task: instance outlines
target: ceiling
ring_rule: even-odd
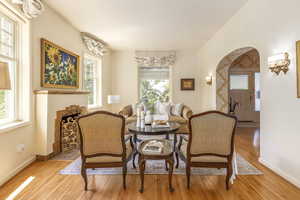
[[[56,10],[77,28],[81,31],[90,33],[97,36],[108,44],[111,48],[121,50],[127,49],[144,50],[164,50],[193,49],[198,48],[202,45],[232,16],[245,4],[247,0],[151,0],[46,0],[47,4]]]

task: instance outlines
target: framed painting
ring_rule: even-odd
[[[300,41],[297,41],[296,44],[296,50],[297,66],[297,97],[300,98]]]
[[[195,90],[195,79],[181,79],[181,90]]]
[[[42,38],[41,41],[41,86],[47,88],[79,88],[79,75],[80,57],[77,55],[51,42],[47,40]]]

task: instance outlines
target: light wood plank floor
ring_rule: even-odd
[[[127,190],[122,189],[122,175],[105,176],[99,175],[89,177],[89,185],[90,191],[85,192],[83,189],[83,182],[81,176],[77,175],[59,175],[58,171],[70,163],[69,161],[58,161],[36,162],[29,166],[1,188],[0,189],[0,200],[5,199],[23,183],[28,177],[33,176],[34,180],[17,195],[16,199],[31,200],[47,200],[64,199],[68,200],[85,199],[97,199],[101,200],[112,199],[126,199],[130,200],[139,199],[149,199],[153,200],[158,199],[179,199],[224,200],[289,200],[300,200],[300,190],[263,166],[258,161],[259,147],[259,129],[251,128],[239,128],[237,132],[236,145],[239,153],[256,167],[263,171],[264,175],[256,176],[239,176],[229,192],[225,190],[225,177],[221,176],[191,176],[191,189],[187,191],[185,175],[174,175],[173,184],[175,188],[174,193],[168,193],[167,175],[145,175],[145,191],[141,195],[138,191],[140,184],[139,176],[135,175],[128,175],[127,182]]]

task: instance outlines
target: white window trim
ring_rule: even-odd
[[[6,124],[1,125],[0,130],[0,134],[3,133],[9,132],[19,128],[30,126],[32,125],[32,122],[30,121],[16,121]]]
[[[102,63],[102,59],[100,59],[100,58],[87,53],[84,54],[84,59],[87,58],[92,60],[96,60],[97,64],[96,71],[97,76],[96,83],[96,99],[95,97],[96,104],[90,105],[88,105],[88,110],[95,110],[99,109],[103,107],[102,96],[102,70],[103,68]],[[85,88],[85,69],[84,60],[83,62],[83,82],[83,88]]]
[[[31,71],[30,65],[31,59],[31,52],[27,49],[31,49],[30,40],[30,24],[29,20],[7,2],[0,1],[0,12],[2,13],[10,19],[16,22],[15,33],[16,51],[15,53],[17,58],[16,65],[15,85],[16,89],[15,95],[15,107],[14,120],[4,124],[0,125],[0,133],[11,131],[18,128],[31,125],[32,123],[32,94]]]
[[[169,95],[169,101],[172,102],[173,102],[173,79],[172,72],[173,74],[172,66],[168,66],[169,72],[169,79],[168,77],[169,83],[169,90],[170,88]],[[137,102],[139,102],[141,97],[141,81],[144,79],[141,79],[139,72],[139,67],[141,66],[137,66],[137,72],[138,76],[137,80],[138,96]]]

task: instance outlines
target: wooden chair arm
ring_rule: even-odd
[[[131,116],[132,114],[132,106],[131,105],[127,105],[129,106],[125,106],[120,112],[119,110],[119,114],[125,117],[126,118]]]
[[[192,110],[188,107],[186,106],[184,106],[182,113],[182,117],[186,119],[186,120],[190,120],[189,119],[193,114]]]

